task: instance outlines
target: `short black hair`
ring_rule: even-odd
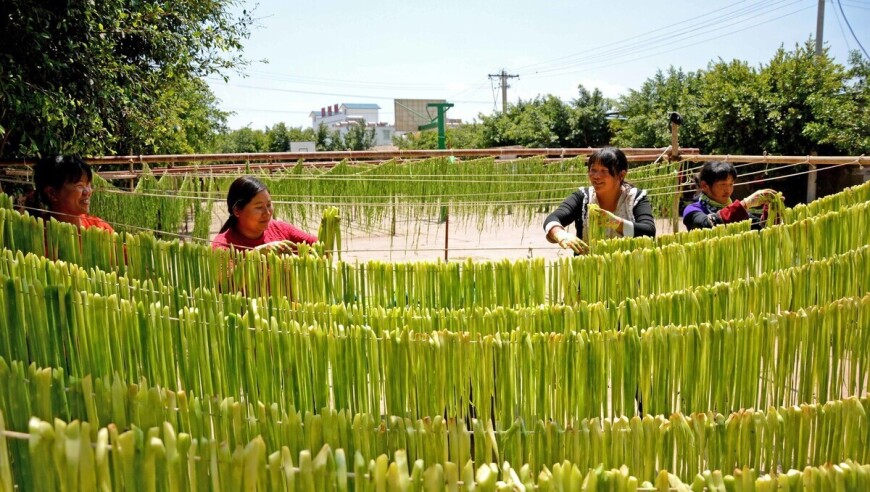
[[[607,168],[611,176],[616,177],[620,172],[628,170],[628,162],[624,153],[619,149],[615,147],[604,147],[597,150],[590,155],[587,164],[588,168],[597,163]]]
[[[57,189],[68,183],[78,183],[85,175],[89,183],[93,180],[93,172],[90,166],[78,155],[58,155],[39,159],[33,169],[34,187],[39,199],[45,204],[49,203],[48,197],[44,190],[48,187]]]
[[[707,161],[702,167],[697,176],[698,185],[703,182],[712,187],[716,182],[724,180],[730,177],[736,180],[737,178],[737,173],[735,167],[730,162],[714,161]]]

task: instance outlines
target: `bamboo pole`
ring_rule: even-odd
[[[861,166],[870,165],[870,157],[864,156],[786,156],[764,155],[714,155],[699,154],[684,156],[683,160],[691,162],[699,162],[720,161],[736,163],[748,163],[753,162],[775,164],[809,164],[817,166],[834,165],[850,165]]]
[[[306,161],[334,161],[351,160],[358,161],[400,159],[420,159],[434,157],[492,157],[507,158],[541,156],[562,158],[589,155],[599,149],[595,148],[492,148],[486,149],[405,150],[385,151],[350,151],[304,152],[248,153],[216,154],[143,155],[91,157],[84,160],[93,166],[112,165],[126,165],[130,163],[161,164],[192,162],[233,163],[280,161],[294,163],[299,160]],[[622,148],[625,155],[659,155],[662,149],[652,148]],[[0,167],[18,167],[35,163],[35,159],[20,159],[16,160],[0,161]],[[682,149],[687,153],[698,153],[699,149]]]
[[[156,175],[168,174],[173,175],[190,173],[205,172],[217,175],[226,174],[241,174],[246,172],[246,166],[242,164],[217,164],[205,167],[199,166],[177,166],[165,168],[155,168],[150,171]],[[143,173],[140,169],[120,171],[104,171],[99,173],[102,178],[108,180],[129,180],[137,178]],[[272,162],[259,164],[253,163],[247,167],[252,170],[264,170],[271,171],[279,169],[286,169],[297,164],[288,162]],[[13,176],[29,179],[32,173],[29,169],[15,168],[8,167],[4,169],[0,163],[0,175]],[[660,157],[661,152],[654,154],[638,154],[626,156],[629,162],[650,162]],[[331,169],[342,161],[306,162],[302,164],[307,167],[325,169]],[[369,161],[355,162],[350,164],[363,164],[376,165],[385,162],[383,159],[378,161]],[[546,164],[561,162],[564,158],[548,158],[543,159]],[[501,164],[510,164],[516,160],[512,159],[497,162]],[[405,162],[416,162],[420,159],[413,159]]]

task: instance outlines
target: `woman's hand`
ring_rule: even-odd
[[[279,241],[273,241],[256,247],[253,249],[262,253],[271,252],[277,254],[294,254],[296,250],[296,245],[292,241],[286,240]]]
[[[756,208],[762,205],[767,204],[774,200],[777,192],[771,189],[763,189],[754,192],[742,201],[744,208],[749,209]]]
[[[601,223],[606,227],[615,231],[619,232],[624,223],[624,220],[612,213],[599,207],[599,208],[592,209],[601,216]]]
[[[574,234],[570,233],[564,229],[560,229],[554,235],[557,242],[563,249],[569,249],[579,254],[585,254],[588,250],[588,245]]]

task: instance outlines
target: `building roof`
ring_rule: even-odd
[[[350,109],[381,109],[378,104],[368,103],[343,103],[340,105]]]

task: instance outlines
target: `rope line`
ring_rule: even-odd
[[[551,193],[571,191],[576,190],[576,186],[542,190],[529,190],[506,192],[488,192],[463,194],[421,195],[385,195],[378,197],[387,200],[409,197],[415,198],[419,197],[437,200],[468,196],[481,196],[510,194]],[[344,198],[352,198],[371,197],[372,195],[355,196],[351,195],[318,195],[317,199],[331,197],[338,199],[338,205],[358,207],[391,207],[395,206],[410,207],[439,207],[444,204],[440,202],[413,202],[407,201],[383,203],[365,202],[349,202],[340,200]],[[188,191],[183,195],[179,194],[135,192],[130,192],[118,189],[101,189],[100,192],[127,195],[161,198],[172,198],[218,202],[222,202],[226,199],[206,196],[196,196],[206,194],[217,194],[222,192],[194,192]],[[470,201],[464,202],[477,205],[544,205],[547,198],[539,198],[534,200],[506,200]],[[310,200],[272,200],[272,204],[287,205],[320,206],[337,205],[333,202]],[[790,177],[855,164],[858,160],[855,161],[802,172],[797,172],[771,178],[764,181],[785,179]],[[658,190],[675,190],[694,186],[693,182],[685,181],[678,184],[650,188],[646,188],[647,192]],[[774,170],[780,170],[800,166],[806,163],[796,163],[780,166]],[[770,169],[747,173],[741,176],[749,176],[758,174],[769,173]],[[736,182],[735,186],[757,183],[762,181]],[[648,196],[664,196],[671,193],[648,193]],[[650,181],[668,179],[668,175],[649,179]],[[760,164],[762,162],[753,162],[742,165]],[[461,206],[462,203],[450,202],[455,206]],[[633,184],[640,180],[628,180]],[[550,200],[557,200],[561,198],[554,197]],[[0,182],[5,180],[0,177]]]

